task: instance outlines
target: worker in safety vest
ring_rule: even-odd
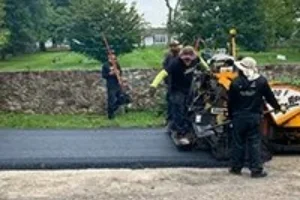
[[[187,134],[189,131],[189,124],[185,116],[187,109],[187,100],[193,78],[193,73],[185,73],[189,70],[194,67],[199,65],[200,60],[195,51],[193,47],[187,46],[180,51],[179,56],[172,61],[169,65],[158,74],[152,83],[150,88],[150,92],[153,96],[156,90],[156,89],[160,83],[164,78],[168,77],[169,90],[170,94],[170,98],[172,105],[172,118],[171,131],[175,133],[178,140],[182,145],[189,145],[191,141],[189,141]]]
[[[267,79],[258,73],[257,63],[252,57],[246,57],[239,61],[234,63],[239,72],[239,76],[232,81],[228,93],[228,105],[229,117],[232,121],[233,128],[232,139],[232,149],[230,173],[237,175],[241,175],[241,171],[244,166],[245,154],[246,149],[249,151],[249,168],[251,172],[251,176],[254,178],[258,178],[267,176],[267,173],[263,169],[263,164],[261,158],[261,139],[260,126],[263,109],[265,103],[264,99],[277,111],[285,112],[286,108],[279,105],[268,83]],[[248,148],[245,147],[248,145]]]

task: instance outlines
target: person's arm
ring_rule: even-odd
[[[236,98],[235,99],[235,95],[237,91],[235,91],[235,88],[233,83],[233,81],[230,85],[228,92],[227,91],[228,97],[228,103],[227,101],[228,105],[227,104],[228,108],[228,118],[231,119],[232,119],[232,108],[235,102],[234,102]]]
[[[170,57],[168,53],[165,57],[165,58],[162,64],[163,64],[163,69],[166,69],[169,63]]]
[[[267,80],[264,81],[263,90],[263,95],[265,98],[267,102],[268,103],[276,110],[278,111],[281,110],[281,107],[276,99],[274,94],[271,89],[267,81]]]
[[[209,71],[210,69],[208,65],[204,59],[200,56],[199,57],[200,65],[203,67],[205,71]]]
[[[153,81],[150,86],[156,88],[157,88],[160,83],[168,76],[168,72],[164,69],[160,71]]]

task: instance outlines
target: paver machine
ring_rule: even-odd
[[[189,136],[192,142],[189,147],[209,150],[216,159],[223,160],[229,159],[231,132],[231,124],[227,117],[227,92],[232,81],[237,75],[234,65],[236,56],[235,45],[235,31],[231,31],[232,42],[231,43],[231,53],[227,55],[225,54],[215,54],[209,61],[210,71],[204,72],[195,67],[190,73],[194,73],[194,78],[190,92],[190,96],[187,107],[188,111],[187,116],[190,122],[191,132]],[[270,152],[276,152],[286,150],[300,152],[300,88],[288,84],[276,83],[270,83],[273,91],[280,104],[284,104],[288,108],[286,113],[275,113],[267,103],[265,106],[265,112],[262,118],[262,122],[261,131],[263,135],[263,140],[262,145],[264,160],[270,159]],[[180,146],[180,148],[188,148]]]

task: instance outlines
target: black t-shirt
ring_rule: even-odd
[[[102,68],[102,77],[107,80],[107,87],[110,88],[119,88],[120,86],[117,78],[116,75],[111,75],[109,74],[111,70],[110,68],[113,66],[109,65],[111,64],[107,62],[107,63],[104,64]],[[119,64],[117,64],[117,68],[118,68],[121,74],[122,74],[122,72]]]
[[[274,109],[280,109],[280,106],[277,101],[270,87],[266,78],[262,76],[255,80],[251,81],[247,80],[247,78],[242,75],[240,75],[233,81],[228,92],[228,96],[229,100],[228,103],[229,113],[230,117],[240,114],[245,114],[249,113],[254,114],[261,114],[263,110],[264,102],[264,98]]]
[[[164,61],[163,62],[163,68],[165,69],[171,64],[173,60],[177,58],[179,56],[172,54],[170,51],[165,57]],[[164,80],[165,84],[168,84],[169,78],[165,78]]]
[[[172,61],[165,69],[168,73],[169,84],[169,88],[171,92],[177,91],[180,92],[187,94],[189,93],[191,84],[193,79],[193,73],[191,73],[185,74],[186,70],[190,69],[190,68],[194,67],[198,64],[198,60],[193,61],[189,68],[187,67],[182,60],[178,57],[172,60]]]
[[[179,56],[172,54],[170,51],[165,57],[164,61],[163,62],[163,68],[166,69],[174,59],[175,59]]]

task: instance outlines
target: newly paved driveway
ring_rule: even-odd
[[[0,130],[0,169],[69,169],[92,168],[138,168],[161,167],[220,167],[227,164],[218,162],[214,159],[206,152],[197,151],[191,152],[186,152],[178,151],[171,141],[168,135],[161,129],[112,129],[90,130],[22,130],[8,129],[6,130]]]

